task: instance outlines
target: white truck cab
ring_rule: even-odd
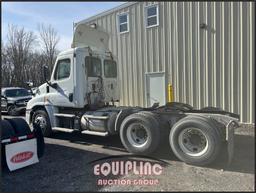
[[[111,53],[100,40],[108,41],[108,36],[105,34],[83,24],[76,29],[72,45],[76,47],[67,50],[60,53],[57,58],[48,84],[46,83],[39,87],[39,91],[37,91],[36,97],[27,105],[31,107],[35,106],[34,101],[37,101],[37,97],[42,97],[47,100],[55,106],[82,108],[89,104],[93,104],[97,102],[113,102],[119,100],[119,95],[117,81],[117,64]],[[84,41],[89,39],[91,41]]]
[[[117,102],[119,101],[119,93],[117,75],[117,63],[111,52],[107,49],[108,37],[107,33],[97,30],[85,25],[79,25],[75,30],[73,38],[72,48],[62,52],[58,55],[49,81],[38,87],[35,96],[31,99],[27,105],[26,114],[26,120],[30,125],[33,121],[33,116],[37,109],[43,110],[47,113],[51,123],[51,128],[58,125],[56,120],[53,115],[60,114],[60,109],[68,109],[73,111],[92,108],[98,106],[104,106],[105,104]],[[43,118],[39,116],[39,121]]]
[[[123,145],[129,152],[139,154],[149,154],[155,151],[160,145],[161,141],[168,140],[173,151],[178,158],[189,164],[204,165],[211,163],[216,157],[220,151],[223,140],[228,142],[229,161],[233,156],[234,136],[234,128],[238,127],[239,116],[233,113],[227,112],[215,107],[205,107],[201,109],[195,109],[191,106],[187,104],[176,102],[172,102],[160,107],[154,104],[153,106],[148,108],[138,107],[120,107],[115,106],[115,102],[119,101],[118,72],[116,59],[108,49],[108,34],[95,28],[81,24],[76,27],[73,38],[72,48],[60,53],[57,58],[50,79],[38,88],[35,95],[28,103],[26,109],[26,120],[33,128],[39,126],[42,130],[45,136],[49,136],[53,130],[65,131],[70,132],[77,130],[83,134],[87,134],[103,136],[119,134]],[[45,78],[47,73],[45,67],[44,72]]]
[[[83,108],[87,105],[102,102],[114,102],[119,100],[118,86],[117,81],[117,64],[109,52],[97,52],[90,49],[90,47],[79,48],[73,48],[60,53],[57,58],[49,83],[42,84],[36,94],[36,95],[28,105],[28,107],[32,107],[38,99],[38,97],[46,100],[56,106],[79,108]]]

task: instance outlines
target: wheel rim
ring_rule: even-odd
[[[146,144],[149,139],[149,132],[147,128],[141,124],[137,123],[134,123],[129,126],[128,125],[127,132],[127,138],[129,142],[132,146],[138,147],[142,147]]]
[[[12,115],[16,113],[15,108],[14,106],[10,106],[8,110],[9,114],[11,114]]]
[[[47,123],[46,119],[42,114],[41,116],[40,114],[36,116],[34,122],[35,124],[39,125],[39,126],[42,130],[44,133],[47,127]]]
[[[179,135],[178,139],[178,143],[183,152],[190,156],[197,157],[202,155],[207,151],[209,143],[208,141],[209,141],[208,137],[199,129],[190,127],[183,130]]]

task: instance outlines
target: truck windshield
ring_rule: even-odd
[[[101,76],[102,72],[101,65],[101,60],[95,57],[87,56],[85,59],[85,63],[87,67],[88,78],[89,77],[96,77]]]
[[[115,61],[113,60],[104,60],[104,76],[107,78],[116,78],[117,76],[117,66]]]
[[[6,97],[19,97],[26,96],[30,96],[30,93],[25,89],[12,89],[10,90],[6,90],[5,93]]]

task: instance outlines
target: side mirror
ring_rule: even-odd
[[[27,86],[31,88],[32,86],[33,88],[33,82],[26,82]]]
[[[58,84],[56,83],[52,83],[48,81],[49,71],[49,70],[48,66],[44,65],[43,68],[43,73],[45,82],[50,86],[55,89],[59,88],[58,87]]]
[[[58,88],[58,84],[57,83],[53,83],[52,82],[51,87],[57,89]]]
[[[49,73],[49,69],[48,66],[44,65],[43,67],[43,71],[44,81],[47,82],[48,80]]]

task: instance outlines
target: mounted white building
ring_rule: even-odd
[[[255,123],[255,17],[255,2],[249,2],[129,2],[79,22],[80,23],[92,24],[108,32],[110,36],[109,48],[118,59],[121,98],[120,105],[129,105],[150,106],[156,99],[165,104],[167,100],[167,85],[171,84],[174,89],[174,97],[175,101],[185,102],[195,107],[212,106],[220,107],[226,110],[240,114],[242,122]]]

